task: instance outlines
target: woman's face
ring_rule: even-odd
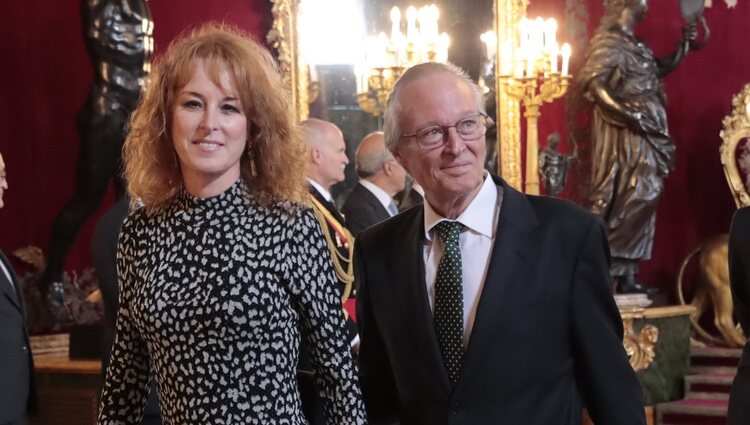
[[[194,196],[218,194],[230,187],[240,176],[240,160],[245,150],[248,137],[248,125],[232,75],[224,65],[219,66],[219,86],[213,82],[207,71],[208,64],[201,58],[194,61],[192,74],[188,83],[175,93],[175,104],[172,114],[171,134],[175,150],[179,159],[184,184],[187,191]]]

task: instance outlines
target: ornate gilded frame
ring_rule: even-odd
[[[273,24],[266,37],[270,45],[276,49],[277,57],[285,86],[288,87],[291,103],[294,109],[294,114],[298,122],[307,118],[309,111],[308,103],[307,76],[304,64],[298,49],[298,36],[297,25],[300,0],[269,0],[272,4]]]
[[[721,161],[730,189],[738,207],[741,207],[750,205],[750,195],[748,188],[743,180],[743,176],[737,164],[737,150],[741,141],[745,138],[750,138],[750,83],[747,83],[740,92],[733,97],[732,104],[733,107],[731,115],[726,116],[723,121],[723,128],[720,133],[720,135],[723,141],[720,148],[720,155]]]

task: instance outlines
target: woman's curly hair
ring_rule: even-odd
[[[173,41],[163,55],[155,61],[149,83],[129,121],[129,133],[123,148],[124,174],[131,198],[140,200],[150,213],[162,206],[182,188],[182,175],[170,133],[176,95],[190,80],[197,59],[204,59],[210,78],[220,87],[219,76],[224,69],[233,76],[243,112],[247,118],[249,143],[241,159],[241,178],[260,203],[267,206],[274,202],[291,201],[296,204],[306,204],[307,185],[304,178],[306,149],[293,116],[287,89],[283,85],[276,63],[265,48],[236,28],[221,24],[210,23],[183,34]],[[256,175],[252,174],[249,155],[250,150],[254,158]]]

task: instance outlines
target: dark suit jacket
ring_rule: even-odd
[[[424,240],[423,207],[415,207],[362,233],[355,246],[358,292],[358,323],[361,337],[360,366],[363,392],[370,424],[399,423],[403,425],[482,424],[561,425],[580,424],[584,403],[597,425],[636,425],[645,423],[640,387],[622,346],[622,324],[610,286],[607,242],[600,221],[573,204],[552,198],[526,196],[494,177],[496,183],[504,188],[496,239],[459,380],[452,389],[439,349],[425,286],[423,252]]]
[[[350,193],[345,202],[342,208],[342,212],[345,216],[347,225],[351,232],[356,236],[362,231],[371,226],[387,219],[391,217],[390,214],[373,193],[359,182]]]
[[[734,304],[735,315],[746,335],[750,334],[750,208],[742,208],[735,213],[732,221],[729,238],[729,262],[730,282]],[[731,389],[727,421],[727,425],[745,425],[750,424],[750,342],[745,345],[740,361],[738,370]]]
[[[405,189],[394,196],[394,198],[397,202],[399,211],[403,211],[412,207],[413,206],[423,203],[424,199],[411,185]]]
[[[116,320],[119,307],[119,293],[116,264],[117,245],[122,224],[129,212],[129,200],[128,196],[123,196],[97,222],[92,239],[92,259],[102,295],[105,318],[103,337],[104,351],[103,367],[105,374],[109,363],[109,359],[114,339]],[[160,413],[157,395],[154,384],[152,384],[142,424],[161,424]]]
[[[0,378],[0,423],[21,423],[27,412],[34,410],[36,398],[35,394],[33,361],[27,332],[24,302],[20,284],[8,260],[0,250],[0,260],[11,275],[13,286],[8,283],[6,277],[0,275],[0,366],[2,370],[2,378]]]

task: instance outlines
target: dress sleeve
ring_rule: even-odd
[[[120,301],[116,326],[116,333],[109,366],[107,370],[101,398],[100,412],[98,420],[98,425],[117,425],[140,424],[150,388],[150,377],[149,356],[144,342],[133,321],[131,306],[131,294],[134,283],[134,273],[136,257],[135,234],[133,223],[129,219],[123,224],[118,245],[117,260],[118,281],[120,289]]]
[[[609,255],[607,241],[603,228],[597,220],[591,220],[578,254],[571,292],[572,337],[575,359],[575,373],[585,400],[585,404],[594,423],[604,425],[622,425],[645,424],[642,396],[639,383],[635,373],[630,365],[622,343],[623,329],[621,318],[613,297],[609,274]]]
[[[337,425],[366,423],[364,409],[358,379],[358,372],[351,355],[350,348],[344,333],[345,325],[345,318],[336,287],[336,280],[331,259],[324,237],[311,210],[303,210],[296,219],[288,242],[286,279],[296,299],[297,309],[301,317],[303,337],[307,339],[318,383],[324,402],[328,423]]]

